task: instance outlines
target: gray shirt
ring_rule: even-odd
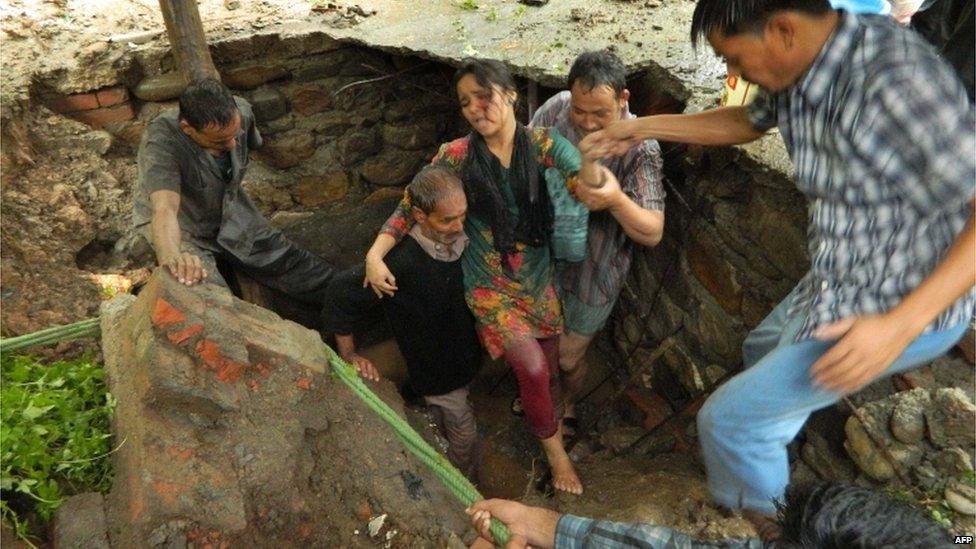
[[[149,197],[153,191],[170,190],[180,193],[179,225],[183,236],[201,248],[216,252],[226,250],[243,260],[250,256],[255,239],[274,231],[239,186],[245,174],[250,150],[259,148],[262,143],[250,105],[242,98],[235,98],[241,114],[241,133],[238,137],[236,147],[230,153],[230,178],[225,178],[217,159],[197,144],[180,129],[178,109],[167,111],[155,118],[148,126],[141,141],[138,153],[138,181],[133,193],[133,222],[136,230],[146,230],[151,222],[152,210]]]

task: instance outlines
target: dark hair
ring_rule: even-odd
[[[748,32],[761,34],[769,18],[775,13],[785,11],[795,11],[813,15],[823,15],[832,9],[828,0],[698,0],[692,19],[691,34],[691,42],[696,48],[700,38],[706,38],[712,31],[717,31],[724,35],[732,35]]]
[[[613,53],[607,50],[584,52],[577,57],[570,70],[567,80],[567,87],[571,88],[577,82],[583,85],[588,91],[603,85],[611,87],[618,96],[623,92],[626,86],[626,69],[622,61]]]
[[[532,246],[546,245],[552,225],[552,214],[548,194],[540,177],[540,167],[527,129],[516,121],[512,156],[509,168],[509,179],[518,209],[518,219],[513,219],[507,207],[501,186],[504,178],[499,161],[488,149],[483,136],[474,130],[468,135],[469,149],[461,169],[461,177],[471,214],[487,222],[491,229],[494,248],[503,256],[502,264],[506,271],[510,268],[506,256],[515,252],[517,241]],[[517,91],[516,82],[504,64],[494,60],[467,58],[455,74],[453,82],[455,91],[460,80],[470,74],[488,94],[489,100],[496,84],[503,92]]]
[[[789,487],[779,514],[782,530],[776,548],[806,548],[829,549],[878,547],[903,549],[950,547],[949,533],[920,509],[876,491],[854,485],[821,482]]]
[[[496,60],[488,59],[464,58],[460,68],[455,72],[453,80],[453,88],[456,93],[458,83],[465,76],[472,75],[480,86],[485,89],[489,100],[492,96],[496,85],[504,92],[512,91],[517,92],[517,87],[514,79],[504,64]]]
[[[195,80],[185,87],[179,98],[179,116],[194,128],[200,130],[209,125],[224,127],[230,124],[239,111],[238,107],[229,89],[221,82],[213,78],[208,77]]]
[[[434,165],[428,165],[419,171],[414,177],[406,189],[409,196],[411,205],[428,214],[435,209],[437,202],[459,193],[463,194],[463,189],[460,181],[454,173],[446,168]]]

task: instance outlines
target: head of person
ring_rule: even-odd
[[[626,88],[626,69],[621,60],[611,52],[605,50],[584,52],[577,57],[570,70],[567,81],[571,96],[569,119],[580,134],[585,135],[602,129],[621,118],[625,110],[630,93]]]
[[[463,116],[475,131],[485,138],[490,138],[513,127],[515,123],[515,105],[518,98],[516,83],[508,69],[497,60],[466,58],[454,75],[453,84]]]
[[[742,77],[771,92],[779,92],[794,84],[813,63],[822,44],[810,39],[831,29],[834,12],[827,0],[698,0],[692,19],[691,40],[695,46],[703,38],[707,39],[716,53],[725,59],[730,75]]]
[[[850,547],[912,549],[918,547],[950,547],[950,534],[922,510],[882,493],[855,485],[821,482],[812,484],[792,486],[787,490],[785,502],[780,512],[782,530],[778,542],[774,545],[777,549],[796,548],[845,548]]]
[[[241,116],[237,105],[229,89],[221,82],[213,78],[203,78],[195,80],[185,87],[179,98],[179,125],[182,131],[201,147],[214,155],[235,149],[241,130]]]
[[[448,245],[454,243],[462,234],[467,211],[467,202],[460,179],[446,168],[435,166],[426,166],[416,175],[406,189],[410,199],[412,216],[425,236],[430,239]]]

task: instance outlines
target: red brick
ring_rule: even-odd
[[[101,129],[111,124],[130,120],[135,117],[135,113],[131,103],[127,102],[118,105],[90,110],[75,112],[71,114],[72,117],[91,126],[96,129]]]
[[[120,104],[126,102],[129,96],[128,91],[124,86],[116,86],[114,87],[104,88],[95,92],[99,107],[108,107]]]
[[[63,96],[51,96],[45,102],[49,108],[60,113],[65,114],[88,110],[97,109],[99,104],[95,93],[82,93]]]

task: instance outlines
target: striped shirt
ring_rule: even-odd
[[[615,218],[607,211],[590,212],[589,220],[586,258],[582,262],[566,263],[558,281],[562,290],[571,293],[587,305],[598,306],[615,302],[625,281],[631,263],[633,244]],[[660,147],[656,141],[646,140],[623,156],[609,160],[605,166],[619,179],[623,192],[639,206],[647,210],[663,211],[665,195],[662,185],[662,159]],[[535,113],[532,120],[532,127],[554,127],[575,146],[582,137],[569,119],[571,95],[569,91],[563,91],[546,101]],[[624,118],[635,117],[628,111],[624,113]]]
[[[841,11],[838,25],[807,72],[794,85],[777,94],[760,93],[749,112],[751,122],[759,131],[778,126],[794,164],[796,184],[809,200],[808,250],[812,268],[800,282],[788,315],[807,315],[796,340],[808,339],[817,328],[846,317],[884,313],[895,306],[930,274],[969,219],[976,178],[976,120],[963,86],[950,68],[923,39],[886,16],[856,15]],[[940,315],[928,329],[944,329],[971,320],[975,293],[971,290]]]
[[[623,523],[597,520],[569,515],[563,515],[557,524],[555,543],[557,549],[615,549],[621,548],[676,549],[723,548],[732,549],[758,549],[764,546],[758,538],[736,539],[717,541],[701,541],[663,526],[637,523]]]

